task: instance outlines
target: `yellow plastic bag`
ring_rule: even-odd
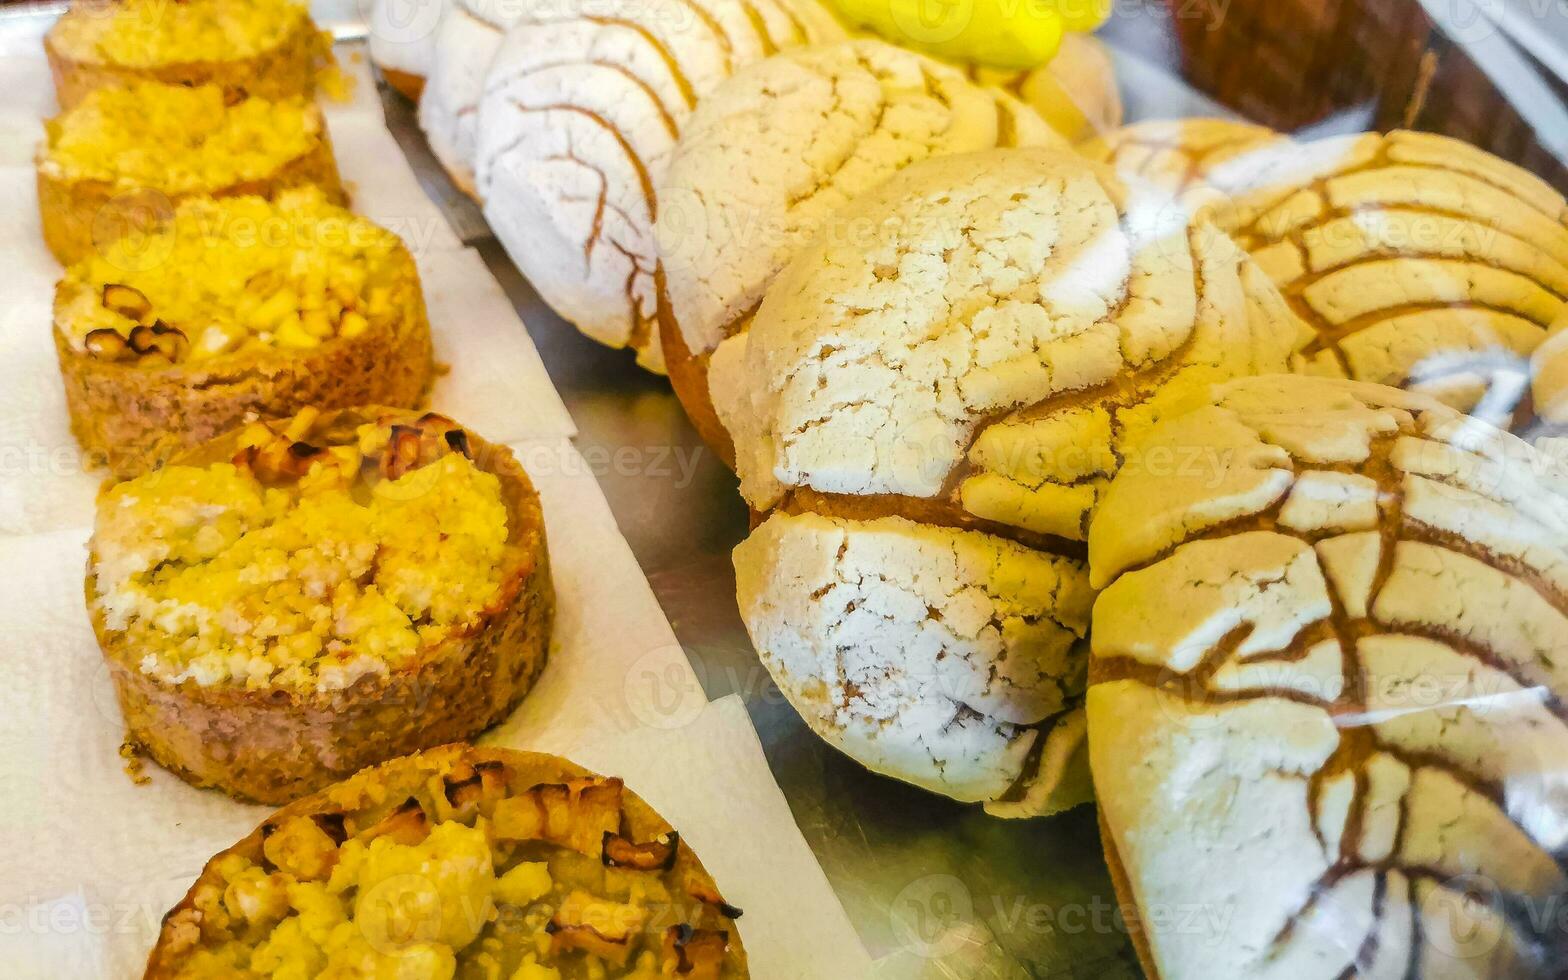
[[[1111,0],[834,0],[845,18],[876,33],[893,43],[921,50],[947,60],[977,63],[996,68],[1019,69],[1035,67],[1053,58],[1065,31],[1091,31],[1103,23],[1110,13]]]

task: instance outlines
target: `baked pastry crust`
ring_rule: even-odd
[[[875,230],[851,241],[824,240],[800,252],[770,288],[747,334],[720,347],[711,378],[720,414],[735,437],[743,493],[765,520],[735,551],[739,607],[763,662],[813,729],[871,767],[1007,816],[1037,816],[1088,800],[1078,707],[1086,681],[1085,635],[1093,595],[1083,557],[1089,519],[1120,461],[1123,442],[1171,409],[1188,385],[1285,368],[1307,331],[1244,252],[1201,218],[1171,223],[1167,196],[1141,197],[1107,171],[1065,152],[1032,148],[942,157],[916,163],[859,200],[850,226]]]
[[[67,110],[96,88],[149,81],[188,86],[216,84],[233,98],[252,96],[274,99],[313,95],[318,71],[330,58],[330,42],[301,7],[297,22],[276,44],[254,53],[229,57],[192,57],[190,53],[141,64],[127,64],[94,54],[92,47],[81,48],[62,38],[74,29],[76,21],[105,16],[102,3],[76,3],[45,36],[44,44],[60,106]],[[141,15],[149,18],[180,17],[179,5],[158,4],[155,0],[136,0],[140,4],[154,9]],[[215,0],[203,5],[216,6],[241,0]]]
[[[365,408],[302,416],[307,426],[271,423],[298,443],[329,445],[352,443],[354,428],[367,422],[464,433],[467,453],[479,469],[499,478],[508,523],[499,589],[471,627],[421,649],[416,659],[387,673],[370,673],[339,689],[203,685],[190,678],[173,684],[142,669],[147,653],[107,626],[99,595],[97,550],[90,557],[85,588],[91,619],[110,672],[133,744],[188,782],[253,802],[284,803],[388,758],[475,735],[505,717],[532,687],[547,659],[555,606],[543,517],[536,491],[512,454],[437,416],[393,409]],[[207,465],[234,457],[247,433],[234,431],[173,460],[175,464]]]
[[[344,903],[353,889],[354,924],[366,939],[377,939],[376,905],[363,897],[364,872],[344,888],[344,855],[364,842],[388,835],[406,849],[455,822],[469,828],[484,825],[491,840],[488,869],[443,868],[439,852],[427,856],[421,876],[403,875],[405,888],[376,884],[404,899],[406,921],[369,954],[418,955],[434,935],[453,929],[439,903],[418,904],[423,897],[474,902],[470,921],[455,924],[468,944],[454,951],[457,964],[481,959],[501,976],[568,978],[657,975],[698,980],[742,980],[749,975],[735,908],[726,904],[713,880],[676,830],[616,778],[600,777],[558,757],[504,749],[449,745],[384,763],[286,806],[241,841],[212,858],[183,900],[166,914],[145,975],[148,980],[166,980],[235,974],[201,972],[203,955],[219,960],[230,943],[252,946],[257,927],[245,917],[244,889],[257,896],[274,880],[321,882]],[[605,902],[585,927],[562,924],[571,905],[588,897]],[[537,879],[542,865],[549,876],[520,893],[506,882],[521,867],[525,877]],[[621,942],[609,942],[596,933],[611,931],[623,917],[631,924],[646,910]],[[551,817],[546,827],[524,828],[518,817],[530,810]],[[542,968],[537,974],[519,970],[518,959]],[[452,887],[462,880],[477,892]],[[259,881],[252,867],[270,873]]]
[[[76,308],[106,288],[86,263],[72,268],[56,289],[54,336],[73,432],[92,463],[105,465],[120,479],[145,472],[170,456],[215,437],[249,419],[289,416],[305,407],[336,408],[367,404],[414,405],[424,393],[434,365],[428,322],[415,261],[399,241],[390,250],[388,315],[369,317],[353,336],[342,330],[309,347],[259,346],[197,359],[144,356],[103,357],[84,346],[69,324]],[[257,209],[254,198],[192,199],[175,212],[173,220],[153,236],[120,246],[139,250],[127,265],[170,245],[167,237],[208,233],[201,221],[217,218],[220,235],[231,229],[222,223],[228,201],[243,209]],[[292,190],[267,210],[291,228],[329,219],[373,236],[391,235],[345,212],[323,211]],[[133,265],[115,278],[134,287],[138,274]],[[237,236],[250,226],[236,220],[231,226]],[[199,337],[186,337],[184,343],[199,343]],[[111,254],[108,266],[120,265]]]
[[[684,128],[659,191],[659,332],[672,385],[702,438],[733,467],[734,445],[714,411],[708,384],[709,359],[724,340],[744,332],[769,284],[799,249],[833,224],[855,196],[872,189],[910,163],[936,156],[1010,146],[1068,146],[1032,110],[1000,89],[972,82],[961,72],[925,56],[870,38],[792,49],[745,68],[702,100]]]
[[[1124,903],[1159,914],[1132,931],[1151,976],[1167,980],[1296,980],[1301,977],[1546,977],[1561,963],[1552,936],[1509,911],[1552,900],[1568,883],[1557,859],[1565,841],[1561,765],[1568,733],[1558,702],[1568,680],[1557,655],[1568,632],[1562,601],[1568,471],[1522,442],[1422,396],[1364,382],[1281,376],[1244,379],[1192,394],[1188,405],[1137,440],[1094,519],[1089,548],[1097,599],[1088,705],[1090,753],[1113,876]],[[1173,908],[1223,916],[1224,942],[1205,929],[1171,927]],[[1156,464],[1174,454],[1208,462],[1179,473]]]
[[[160,221],[167,220],[182,201],[195,197],[263,196],[270,199],[284,190],[304,186],[317,186],[329,202],[347,206],[329,134],[319,107],[309,103],[303,110],[303,126],[309,137],[308,149],[288,159],[279,159],[271,173],[196,187],[147,186],[140,183],[76,174],[53,160],[50,150],[57,128],[67,120],[64,114],[50,124],[51,141],[41,150],[37,168],[37,187],[43,236],[54,257],[63,265],[70,265],[126,234],[151,232]],[[145,91],[140,82],[126,86]]]

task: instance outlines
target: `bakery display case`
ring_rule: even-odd
[[[3,73],[76,107],[69,119],[89,131],[112,101],[116,146],[135,144],[138,111],[177,133],[182,91],[221,115],[298,102],[331,178],[247,177],[226,144],[191,148],[222,180],[186,183],[145,159],[86,153],[105,205],[51,215],[40,168],[41,231],[73,221],[61,348],[39,354],[50,384],[18,399],[17,440],[114,454],[85,433],[137,421],[132,477],[182,433],[189,488],[158,468],[101,495],[79,656],[108,663],[95,711],[153,771],[160,817],[199,807],[199,840],[159,844],[179,865],[151,920],[85,961],[72,941],[29,945],[21,961],[105,976],[153,947],[157,970],[317,969],[349,946],[369,965],[407,946],[414,975],[967,978],[1555,978],[1563,974],[1568,735],[1568,454],[1568,12],[1529,0],[961,0],[327,0],[309,5],[320,36],[299,30],[291,0],[232,15],[216,0],[118,29],[143,0],[62,15],[64,2],[0,5]],[[230,692],[187,688],[198,667],[228,682],[281,662],[272,622],[242,624],[244,662],[205,632],[182,643],[185,618],[235,613],[179,600],[199,569],[243,599],[325,622],[314,564],[286,562],[255,596],[232,557],[261,547],[239,539],[206,553],[192,509],[226,507],[209,488],[356,512],[373,493],[404,526],[365,525],[377,557],[343,561],[358,589],[419,593],[405,630],[427,647],[503,651],[438,674],[442,703],[487,702],[448,724],[417,676],[389,707],[357,687],[280,750],[266,717],[287,685],[262,677],[202,735],[190,707]],[[138,270],[159,216],[112,244],[97,219],[130,191],[173,195],[168,213],[270,213],[297,200],[314,183],[379,235],[396,233],[412,296],[337,284],[365,250],[284,248],[290,269],[207,287],[201,258]],[[193,385],[176,369],[204,335],[176,322],[193,290],[208,321],[242,301],[238,347],[295,364],[400,310],[420,324],[420,394],[323,404],[355,422],[318,433],[310,397],[211,424],[180,399],[230,391],[221,346],[213,379]],[[497,459],[528,496],[528,625],[461,640],[470,605],[432,598],[441,583],[463,592],[456,514],[401,505],[422,469],[484,474]],[[408,868],[359,864],[365,851],[483,894],[487,926],[416,925],[374,950],[295,937],[288,888],[330,890],[338,919],[370,920],[343,892]],[[677,743],[722,702],[759,745],[761,784],[666,772],[591,754],[599,741]],[[97,474],[0,481],[0,544],[92,526]],[[168,58],[161,26],[206,12],[246,53],[226,79],[222,60]],[[80,413],[80,361],[131,379],[156,368],[171,390]],[[33,134],[57,157],[64,130],[26,102],[0,123],[28,185]],[[382,623],[344,617],[304,673],[334,677]],[[17,310],[47,310],[60,271],[18,244]],[[151,763],[203,785],[288,808],[235,816]],[[785,828],[776,890],[764,872],[774,841],[747,838],[750,823]],[[417,520],[442,528],[436,549],[397,564]],[[620,789],[632,821],[591,810],[589,795]],[[256,791],[250,743],[289,783]],[[264,48],[277,6],[290,17],[274,68]],[[482,747],[437,749],[416,718]],[[336,384],[333,371],[290,371],[300,391]],[[667,890],[691,907],[679,921],[654,921]],[[274,514],[268,533],[332,537]],[[159,694],[164,717],[125,701],[127,689]],[[242,246],[225,267],[285,262]],[[370,355],[353,367],[386,384],[389,360]],[[336,264],[319,284],[304,268],[322,253]],[[715,766],[716,745],[680,747]]]

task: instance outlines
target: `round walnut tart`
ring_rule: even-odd
[[[180,904],[168,913],[146,971],[147,980],[289,977],[394,977],[424,980],[583,980],[626,977],[647,980],[743,980],[749,973],[736,921],[742,912],[724,902],[712,878],[678,832],[616,778],[600,777],[560,758],[527,752],[450,745],[386,763],[283,808],[242,841],[213,858]]]
[[[474,735],[506,716],[535,682],[546,661],[555,603],[538,494],[513,456],[440,415],[362,408],[250,425],[179,457],[166,468],[107,489],[100,500],[86,583],[89,610],[133,743],[191,783],[259,802],[283,803],[387,758]]]
[[[367,405],[413,406],[423,394],[434,370],[431,337],[417,265],[399,237],[333,204],[315,187],[287,190],[270,202],[258,196],[186,199],[152,234],[123,237],[68,269],[55,291],[54,338],[74,434],[89,458],[121,478],[133,476],[253,418],[287,417],[307,407],[333,409]]]

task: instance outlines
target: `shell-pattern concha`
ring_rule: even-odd
[[[1568,844],[1568,710],[1568,663],[1568,470],[1514,438],[1425,397],[1368,383],[1282,375],[1235,381],[1189,398],[1189,408],[1135,440],[1095,519],[1088,548],[1097,598],[1088,709],[1090,757],[1113,869],[1141,909],[1204,908],[1224,942],[1205,930],[1145,930],[1145,951],[1161,980],[1546,977],[1564,952],[1541,949],[1541,914],[1568,891],[1560,858]]]
[[[789,50],[745,69],[702,101],[686,128],[660,192],[661,212],[657,230],[672,312],[692,353],[709,352],[753,312],[771,278],[849,202],[912,163],[934,156],[1015,145],[1066,145],[1034,112],[1000,89],[973,83],[956,69],[917,53],[872,38]]]
[[[1366,380],[1424,391],[1456,407],[1502,422],[1510,417],[1527,383],[1529,358],[1568,301],[1568,201],[1537,176],[1465,143],[1437,135],[1401,131],[1330,139],[1254,155],[1248,165],[1211,178],[1232,200],[1220,213],[1220,223],[1250,252],[1318,335],[1302,353],[1302,373]]]
[[[813,0],[568,0],[514,22],[490,66],[479,107],[476,177],[488,221],[515,262],[555,310],[592,338],[615,347],[633,346],[645,368],[664,370],[656,320],[657,251],[652,230],[658,214],[657,193],[681,130],[698,102],[735,71],[782,49],[839,37],[842,31],[827,10]]]
[[[918,162],[851,206],[868,234],[849,243],[822,240],[800,253],[772,285],[744,342],[742,380],[719,407],[734,434],[745,492],[767,519],[735,553],[740,609],[763,662],[814,729],[868,766],[1007,815],[1035,815],[1081,802],[1083,650],[1090,591],[1082,558],[1088,517],[1120,459],[1123,440],[1156,420],[1184,387],[1264,371],[1283,371],[1304,327],[1292,318],[1270,283],[1230,241],[1202,221],[1169,223],[1172,211],[1127,191],[1111,174],[1073,155],[1042,149],[1013,149]]]
[[[708,381],[708,361],[722,341],[744,331],[770,282],[795,254],[821,234],[843,235],[856,217],[846,204],[914,162],[936,156],[1014,145],[1067,145],[1035,112],[998,88],[976,84],[952,67],[880,40],[863,39],[789,50],[744,69],[704,98],[683,131],[659,193],[660,213],[656,228],[664,286],[660,316],[672,382],[700,432],[727,457],[728,440],[713,414]]]

